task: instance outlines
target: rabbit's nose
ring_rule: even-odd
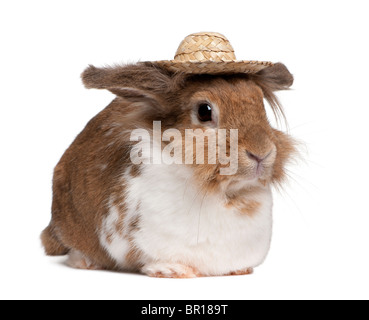
[[[268,158],[271,153],[270,151],[268,154],[262,156],[258,155],[255,155],[255,154],[248,151],[246,151],[247,156],[251,159],[257,161],[259,164],[267,158]]]

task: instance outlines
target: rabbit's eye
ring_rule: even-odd
[[[208,104],[206,103],[202,103],[204,104],[200,104],[198,108],[198,117],[201,122],[205,122],[212,121],[212,107]]]

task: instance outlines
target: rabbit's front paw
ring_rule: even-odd
[[[102,268],[93,263],[90,259],[85,256],[79,251],[75,250],[71,250],[69,253],[67,263],[70,267],[78,269],[98,270]]]
[[[176,263],[157,262],[155,263],[151,263],[147,265],[142,268],[142,272],[146,274],[151,277],[168,278],[194,278],[199,276],[198,272],[193,268],[182,264]]]

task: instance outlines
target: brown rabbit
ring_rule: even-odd
[[[263,98],[267,99],[276,112],[279,105],[273,91],[286,89],[292,85],[293,77],[282,63],[276,64],[255,74],[213,75],[191,75],[171,72],[154,63],[139,63],[109,68],[96,68],[91,66],[81,75],[86,88],[108,89],[117,96],[110,105],[90,121],[62,157],[54,171],[52,217],[50,224],[43,232],[41,238],[48,255],[69,255],[69,264],[74,267],[88,269],[107,269],[135,271],[158,277],[187,277],[249,273],[264,261],[270,246],[272,227],[272,204],[271,185],[280,183],[285,179],[284,167],[294,150],[294,142],[288,135],[270,127],[264,107]],[[220,169],[225,166],[219,163],[189,164],[154,164],[150,161],[135,164],[132,160],[132,150],[140,149],[142,158],[152,159],[153,154],[161,151],[170,142],[154,143],[153,121],[160,121],[162,130],[175,128],[185,136],[185,129],[213,130],[224,129],[238,129],[238,168],[233,175],[220,175]],[[131,141],[131,132],[136,128],[145,129],[151,134],[138,141]]]

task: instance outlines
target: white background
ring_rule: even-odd
[[[1,160],[0,171],[0,298],[5,299],[318,299],[369,299],[369,217],[368,200],[369,126],[368,7],[366,1],[206,1],[66,1],[14,1],[1,1],[0,8],[0,118]],[[282,61],[286,64],[296,79],[292,90],[279,95],[285,107],[291,134],[303,142],[302,148],[303,160],[292,166],[290,183],[283,191],[275,193],[275,226],[271,252],[265,263],[251,276],[190,279],[186,280],[154,279],[139,275],[99,271],[83,271],[71,269],[64,265],[65,258],[44,257],[38,235],[50,220],[52,170],[64,151],[89,120],[114,98],[109,92],[83,89],[79,76],[86,66],[172,58],[180,41],[188,34],[201,31],[215,31],[225,34],[234,46],[238,59]]]

